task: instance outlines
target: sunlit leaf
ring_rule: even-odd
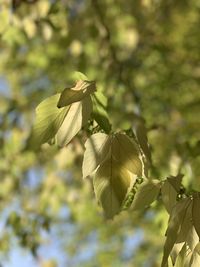
[[[36,119],[30,136],[27,142],[27,145],[29,148],[36,149],[42,144],[49,141],[53,138],[61,126],[69,110],[69,107],[65,107],[61,109],[57,108],[57,102],[60,96],[60,94],[56,94],[46,99],[40,103],[36,109]]]
[[[138,145],[126,135],[122,133],[116,133],[113,138],[112,143],[112,154],[116,161],[122,163],[123,167],[127,169],[131,172],[139,176],[142,176],[143,168],[142,162],[140,158],[140,154],[139,152]]]
[[[83,81],[81,80],[77,82],[75,86],[71,88],[67,88],[61,93],[60,98],[57,105],[59,108],[72,104],[72,103],[80,101],[91,94],[91,93],[95,92],[96,88],[95,83],[94,81]]]
[[[57,142],[60,147],[67,145],[72,139],[81,129],[87,122],[90,116],[92,109],[92,104],[90,96],[85,98],[81,101],[71,104],[68,112],[61,127],[60,128],[57,133]]]
[[[103,133],[97,133],[93,135],[86,141],[85,146],[86,149],[84,155],[82,169],[83,174],[83,178],[84,178],[93,173],[94,171],[103,160],[105,160],[106,156],[108,156],[109,150],[110,150],[110,146],[111,138],[107,135]]]
[[[110,219],[115,215],[120,212],[123,202],[127,194],[133,183],[133,174],[131,173],[120,164],[111,156],[98,168],[98,169],[93,180],[95,194],[97,199],[100,203],[104,210],[106,218]]]
[[[178,256],[176,260],[176,262],[174,266],[177,267],[183,267],[185,263],[186,259],[186,255],[187,249],[186,243],[185,243],[182,248],[178,255]]]
[[[200,193],[195,193],[193,196],[193,200],[192,215],[193,224],[197,233],[200,239]]]
[[[108,116],[106,109],[107,105],[107,100],[105,96],[100,92],[96,92],[92,97],[93,106],[93,110],[92,115],[95,120],[102,129],[107,133],[109,133],[111,129],[111,127]]]
[[[157,197],[159,193],[160,189],[160,181],[156,180],[152,180],[150,181],[146,181],[141,184],[136,193],[132,204],[131,207],[132,210],[138,210],[143,209],[151,204]]]
[[[184,199],[181,201],[177,202],[172,211],[171,214],[169,221],[168,228],[166,234],[167,235],[164,247],[164,251],[163,256],[161,267],[166,267],[167,265],[167,261],[170,254],[174,245],[175,244],[179,233],[180,233],[182,224],[184,220],[185,216],[186,213],[188,208],[191,204],[191,200],[188,198],[189,199]]]
[[[200,243],[198,243],[195,248],[192,255],[189,266],[192,267],[199,267],[200,265]]]

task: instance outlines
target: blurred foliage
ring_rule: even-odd
[[[200,88],[200,27],[200,0],[138,0],[134,1],[112,0],[65,0],[59,1],[51,0],[1,0],[0,7],[0,95],[0,172],[1,176],[0,205],[3,229],[0,238],[0,246],[2,253],[8,255],[12,249],[12,241],[15,237],[21,246],[29,249],[38,261],[38,266],[57,266],[57,261],[38,258],[38,249],[46,242],[42,233],[51,234],[53,228],[57,227],[56,238],[62,241],[62,248],[65,252],[70,266],[104,267],[111,266],[148,266],[153,267],[160,266],[161,256],[168,215],[160,204],[155,204],[154,210],[137,213],[125,211],[111,221],[105,222],[101,212],[95,201],[90,181],[82,183],[81,170],[84,138],[79,135],[63,150],[44,144],[38,153],[23,150],[34,119],[34,108],[44,99],[74,84],[77,70],[86,74],[89,79],[97,81],[97,87],[108,97],[108,106],[109,118],[115,130],[120,129],[126,130],[140,123],[142,115],[145,121],[152,153],[152,162],[151,177],[158,179],[166,178],[169,174],[176,175],[180,172],[184,174],[183,183],[187,190],[200,190]],[[144,238],[137,242],[136,249],[132,249],[138,229],[143,229]],[[80,260],[79,255],[84,252],[88,260]]]

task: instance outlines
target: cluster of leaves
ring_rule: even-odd
[[[104,96],[96,92],[95,81],[79,80],[74,87],[64,89],[61,93],[48,98],[41,103],[36,110],[36,120],[33,128],[27,143],[27,148],[39,148],[43,143],[56,144],[61,147],[66,146],[86,124],[89,128],[88,120],[95,120],[98,125],[90,131],[90,135],[85,142],[85,150],[83,160],[82,169],[83,179],[91,177],[97,201],[101,204],[107,219],[111,219],[117,214],[123,210],[129,208],[133,211],[143,210],[151,205],[151,203],[160,198],[170,216],[167,230],[161,267],[172,266],[181,267],[198,266],[200,258],[200,247],[199,243],[200,233],[200,219],[199,215],[200,197],[200,193],[185,194],[185,191],[181,184],[183,175],[171,176],[164,180],[151,179],[148,174],[148,168],[151,163],[151,155],[146,134],[144,124],[137,125],[135,134],[133,130],[112,132],[110,124],[104,103]]]

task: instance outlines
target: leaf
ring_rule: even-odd
[[[187,249],[186,243],[185,243],[182,248],[178,255],[178,256],[175,263],[174,267],[183,267],[185,263],[186,259],[186,255]]]
[[[131,207],[132,210],[136,210],[143,209],[151,204],[157,197],[159,193],[160,189],[160,181],[156,180],[150,180],[152,181],[147,181],[143,182],[139,188],[136,193],[132,204]]]
[[[60,96],[60,94],[56,94],[46,99],[39,104],[36,109],[36,119],[30,136],[27,142],[27,147],[29,148],[36,149],[40,147],[40,145],[51,140],[55,135],[59,129],[63,122],[69,110],[69,107],[65,107],[61,109],[57,109],[57,103]]]
[[[100,92],[96,92],[92,97],[93,107],[93,111],[92,115],[95,120],[102,129],[107,133],[108,133],[111,131],[111,127],[108,116],[106,109],[107,104],[107,100],[105,96]]]
[[[94,189],[97,200],[99,201],[104,210],[106,218],[111,219],[115,215],[120,212],[123,203],[129,190],[133,184],[133,174],[131,173],[120,164],[111,156],[107,160],[103,162],[98,169],[93,180]]]
[[[189,231],[187,235],[186,241],[191,251],[193,251],[199,241],[199,238],[193,225],[189,230]]]
[[[141,148],[147,160],[151,163],[152,159],[151,158],[151,153],[148,143],[147,135],[147,131],[145,126],[143,122],[139,122],[138,124],[137,122],[136,129],[136,135]]]
[[[142,175],[143,166],[140,157],[139,149],[137,144],[126,135],[122,133],[117,133],[113,136],[112,145],[112,154],[116,161],[123,165],[123,167],[127,169],[134,174],[135,174],[141,177]]]
[[[200,239],[200,193],[196,193],[193,195],[193,199],[192,214],[192,218],[194,227]]]
[[[182,222],[180,231],[177,237],[176,243],[184,242],[188,240],[187,239],[190,229],[191,231],[192,225],[192,202],[191,202],[187,209],[185,213],[185,215]]]
[[[170,214],[173,208],[177,201],[176,202],[177,196],[177,192],[168,180],[164,180],[166,181],[164,182],[161,188],[162,198],[163,202],[168,213]]]
[[[88,79],[88,77],[84,74],[81,72],[78,71],[74,72],[74,73],[73,77],[77,80],[82,80],[87,81]]]
[[[166,267],[167,265],[167,261],[173,247],[176,242],[179,232],[180,234],[182,224],[184,220],[187,209],[191,204],[191,202],[190,198],[188,198],[180,201],[175,205],[171,213],[171,215],[169,221],[168,228],[166,234],[167,235],[164,247],[164,251],[162,261],[161,267]]]
[[[83,178],[84,178],[93,173],[96,168],[97,168],[99,164],[101,164],[104,159],[105,161],[105,159],[108,154],[111,147],[110,146],[110,142],[111,140],[109,136],[103,133],[97,133],[93,135],[86,141],[85,146],[86,149],[84,155],[82,168]]]
[[[90,96],[88,96],[81,101],[71,104],[68,112],[62,125],[58,131],[56,136],[58,145],[62,147],[63,146],[67,145],[72,139],[81,129],[87,122],[90,116],[92,109],[92,104]]]
[[[179,193],[182,180],[183,176],[182,174],[178,174],[177,176],[171,176],[167,178],[168,182],[172,185],[177,192],[178,193]]]
[[[88,96],[96,90],[96,86],[94,81],[85,81],[79,80],[74,87],[70,88],[66,88],[61,94],[57,105],[59,109],[60,108],[69,105],[75,102],[81,101],[83,99]]]
[[[199,267],[200,265],[200,243],[198,243],[195,248],[192,255],[189,266],[192,267]]]

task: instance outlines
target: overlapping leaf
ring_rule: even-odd
[[[94,81],[87,81],[79,80],[74,87],[70,88],[66,88],[61,94],[57,105],[59,109],[63,107],[82,100],[86,97],[90,95],[91,93],[95,92],[96,88],[95,83]]]
[[[126,135],[122,133],[116,133],[113,138],[112,143],[112,154],[116,161],[120,163],[127,169],[131,172],[141,177],[143,173],[143,167],[142,162],[140,158],[140,153],[138,147],[138,145]]]
[[[27,144],[29,148],[36,149],[42,144],[49,141],[50,139],[54,137],[57,132],[62,124],[69,110],[69,107],[65,107],[60,109],[57,108],[57,103],[60,96],[60,94],[56,94],[46,99],[40,103],[36,109],[36,120],[29,138]]]
[[[157,197],[159,193],[160,189],[160,181],[156,180],[150,180],[152,181],[147,181],[143,182],[139,188],[136,193],[132,204],[131,207],[132,210],[138,210],[143,209],[151,204]]]
[[[83,178],[87,177],[87,176],[91,175],[98,166],[100,164],[104,161],[107,156],[109,152],[111,147],[110,148],[111,142],[111,138],[107,135],[103,133],[97,133],[93,135],[86,141],[85,146],[86,149],[84,155],[82,168]]]
[[[84,156],[83,169],[83,176],[87,176],[91,173],[99,166],[94,177],[94,189],[98,200],[101,204],[105,212],[107,218],[111,218],[120,211],[124,200],[137,176],[142,176],[142,163],[140,157],[139,150],[136,143],[133,142],[129,137],[122,133],[117,133],[109,136],[104,134],[96,134],[91,137],[86,143],[86,151]]]
[[[192,216],[193,224],[197,233],[200,239],[200,193],[195,193],[193,197],[193,203],[192,212]]]
[[[96,92],[92,97],[93,106],[93,110],[92,115],[95,120],[102,129],[107,133],[109,133],[111,129],[111,126],[109,121],[108,116],[106,109],[107,105],[107,100],[105,96],[100,92]]]
[[[123,202],[127,194],[133,183],[133,174],[127,170],[124,166],[120,164],[111,156],[98,168],[93,183],[96,196],[104,210],[106,218],[110,219],[115,215],[120,212]]]
[[[173,247],[177,240],[177,238],[182,228],[183,223],[186,215],[187,213],[187,209],[190,208],[191,208],[191,199],[189,198],[185,199],[182,199],[184,200],[178,202],[174,207],[171,214],[170,218],[166,235],[167,235],[164,247],[164,251],[163,256],[161,267],[166,267],[168,258],[171,252]]]
[[[68,112],[64,120],[62,125],[59,129],[57,133],[56,140],[57,138],[57,144],[62,147],[63,146],[67,145],[72,139],[81,129],[87,122],[90,116],[92,109],[92,104],[90,96],[86,97],[81,101],[71,104]]]

